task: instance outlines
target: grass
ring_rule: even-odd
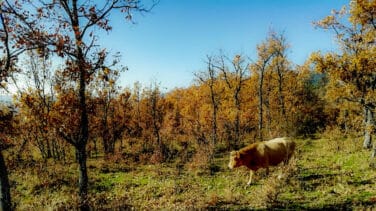
[[[375,187],[376,171],[369,166],[370,152],[362,149],[350,141],[340,142],[332,142],[328,140],[297,140],[298,146],[298,151],[288,167],[271,168],[270,176],[266,176],[264,170],[258,171],[254,178],[255,183],[247,188],[248,171],[244,167],[231,171],[227,167],[228,153],[217,155],[209,171],[189,168],[189,163],[183,166],[173,163],[150,165],[138,165],[127,161],[121,162],[111,162],[105,161],[101,158],[88,160],[88,164],[90,183],[90,204],[97,209],[118,209],[122,208],[179,210],[194,209],[228,209],[232,210],[245,209],[265,209],[269,208],[280,209],[351,209],[376,208],[376,191]],[[13,200],[18,210],[53,209],[74,209],[77,203],[77,191],[75,187],[77,180],[77,165],[73,163],[63,164],[51,162],[44,164],[35,164],[20,168],[11,169],[11,178]],[[282,171],[284,175],[282,179],[276,179]]]

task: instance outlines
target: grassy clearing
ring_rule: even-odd
[[[122,162],[107,162],[102,159],[90,159],[88,163],[90,182],[90,204],[97,209],[116,208],[157,209],[226,209],[284,208],[295,209],[343,209],[376,208],[376,170],[369,166],[370,152],[363,150],[351,141],[334,142],[324,139],[319,140],[298,140],[298,152],[288,167],[273,168],[270,175],[266,176],[263,170],[259,171],[254,178],[255,184],[249,187],[245,187],[248,177],[248,172],[244,167],[231,171],[227,168],[227,153],[219,155],[215,158],[212,171],[189,168],[189,164],[181,165],[173,163],[153,165],[139,165]],[[13,185],[12,195],[18,210],[53,209],[74,209],[77,202],[75,186],[77,182],[76,170],[78,166],[74,163],[66,164],[47,163],[43,165],[34,164],[12,171],[10,179]],[[277,178],[283,171],[283,179]]]

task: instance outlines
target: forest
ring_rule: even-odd
[[[133,22],[133,13],[148,14],[158,2],[147,5],[138,0],[108,0],[97,3],[90,1],[70,0],[48,1],[17,0],[13,1],[3,0],[0,4],[0,89],[8,94],[10,85],[17,88],[12,94],[12,103],[0,103],[0,210],[71,209],[75,210],[138,209],[255,209],[262,208],[315,209],[339,209],[376,208],[375,169],[376,144],[374,144],[376,97],[376,0],[352,0],[339,11],[334,10],[315,24],[318,29],[328,31],[328,36],[334,35],[339,50],[331,52],[312,52],[303,64],[294,64],[289,56],[290,40],[284,33],[270,30],[263,41],[249,51],[257,52],[255,59],[242,53],[230,55],[222,51],[205,57],[202,70],[194,73],[195,81],[189,87],[163,91],[158,79],[147,87],[136,81],[132,87],[123,87],[118,78],[126,72],[126,67],[120,65],[121,55],[108,52],[98,40],[98,31],[111,33],[112,28],[109,14],[119,12],[125,17],[124,22]],[[277,167],[267,177],[262,170],[256,177],[256,184],[245,188],[247,171],[243,169],[231,171],[227,168],[229,152],[252,143],[269,140],[276,137],[292,137],[298,144],[294,159],[288,166],[281,169],[288,175],[281,180],[276,179]]]

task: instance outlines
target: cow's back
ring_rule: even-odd
[[[269,165],[275,166],[284,161],[285,161],[289,160],[292,155],[295,148],[295,144],[293,141],[289,140],[286,138],[278,138],[267,141],[263,143],[264,147],[264,153],[267,158],[269,162]]]

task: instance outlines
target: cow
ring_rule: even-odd
[[[269,172],[269,166],[276,166],[284,161],[286,165],[293,154],[295,147],[295,142],[292,141],[284,137],[280,138],[276,138],[268,141],[263,142],[259,142],[251,144],[237,151],[232,151],[230,154],[230,160],[228,166],[231,169],[245,165],[250,171],[250,176],[247,185],[250,185],[252,182],[252,176],[258,169],[262,168],[266,168],[267,175]]]

